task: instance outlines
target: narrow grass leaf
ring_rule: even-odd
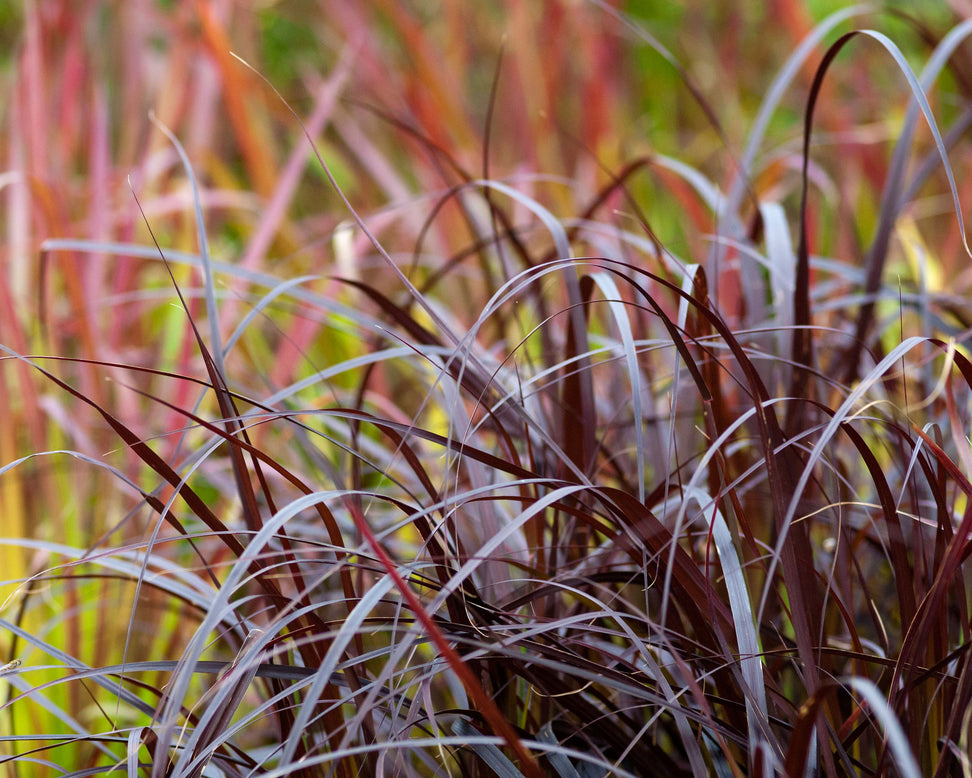
[[[870,679],[858,676],[846,676],[840,681],[850,687],[864,699],[883,730],[892,754],[894,765],[901,778],[921,778],[922,773],[916,761],[908,740],[897,717],[880,690]]]

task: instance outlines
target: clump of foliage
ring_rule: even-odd
[[[316,776],[954,775],[970,769],[969,551],[972,535],[968,271],[962,204],[969,200],[969,21],[852,7],[812,19],[798,3],[779,2],[779,40],[746,11],[684,4],[702,27],[605,2],[369,3],[282,3],[262,11],[229,3],[28,4],[7,84],[4,264],[0,287],[9,315],[0,320],[0,498],[4,515],[0,765],[9,775]]]

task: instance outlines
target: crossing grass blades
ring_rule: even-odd
[[[62,254],[106,256],[166,271],[154,294],[166,303],[159,333],[179,346],[121,357],[35,356],[4,344],[4,370],[24,368],[77,420],[66,429],[101,429],[99,454],[80,439],[3,461],[0,480],[67,461],[101,485],[99,495],[64,509],[70,519],[96,512],[101,531],[6,538],[33,560],[1,614],[11,653],[0,671],[3,769],[9,774],[192,776],[527,776],[958,775],[970,769],[969,549],[972,542],[969,311],[961,296],[886,271],[908,247],[914,203],[931,185],[946,193],[951,229],[965,235],[954,154],[967,153],[968,99],[941,124],[927,97],[972,30],[966,21],[937,41],[918,76],[890,37],[855,26],[853,8],[821,21],[778,71],[725,188],[676,158],[648,154],[601,172],[605,181],[572,216],[560,216],[538,182],[490,176],[487,134],[482,170],[466,167],[445,143],[379,109],[387,128],[434,162],[442,187],[407,206],[421,221],[409,252],[387,248],[374,216],[343,200],[333,251],[357,253],[339,272],[278,275],[218,256],[191,156],[161,122],[155,128],[177,152],[192,195],[196,250],[171,249],[133,182],[147,241],[120,243],[50,238],[42,250],[54,276]],[[892,69],[908,104],[894,139],[872,228],[859,257],[812,254],[827,147],[813,144],[835,69],[862,50]],[[778,198],[756,184],[765,124],[805,69],[811,71],[792,191]],[[662,242],[643,181],[710,208],[713,227],[699,253]],[[451,217],[464,227],[450,246],[436,228]],[[57,476],[65,501],[82,485],[71,476]],[[339,192],[341,187],[320,151],[319,164]],[[287,353],[299,368],[279,380]]]

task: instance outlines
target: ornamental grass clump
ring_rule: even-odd
[[[319,776],[957,775],[970,769],[969,550],[972,537],[968,272],[963,206],[969,198],[968,20],[908,18],[855,5],[811,22],[791,3],[773,77],[738,53],[761,38],[728,26],[712,60],[681,64],[695,43],[664,18],[641,19],[596,0],[586,3],[484,4],[501,15],[446,2],[440,19],[396,3],[349,4],[302,17],[227,5],[144,6],[142,18],[26,8],[10,113],[7,258],[0,289],[14,307],[2,328],[4,534],[0,764],[6,775]],[[90,39],[93,29],[132,66],[77,97],[70,87],[83,72],[106,77]],[[648,144],[626,133],[641,100]],[[66,55],[45,42],[53,28],[67,35]],[[635,65],[659,74],[659,100]],[[459,47],[462,28],[489,30]],[[652,23],[679,43],[663,47]]]

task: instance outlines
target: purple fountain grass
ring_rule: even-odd
[[[0,663],[0,763],[8,775],[328,776],[950,775],[967,768],[972,681],[968,587],[971,477],[966,229],[971,24],[939,10],[920,19],[853,6],[813,19],[801,3],[777,1],[773,36],[750,10],[693,3],[664,11],[605,1],[415,5],[374,0],[345,4],[135,3],[116,13],[104,3],[25,5],[7,75],[4,263],[0,287],[9,315],[0,319],[0,499],[4,520]]]

